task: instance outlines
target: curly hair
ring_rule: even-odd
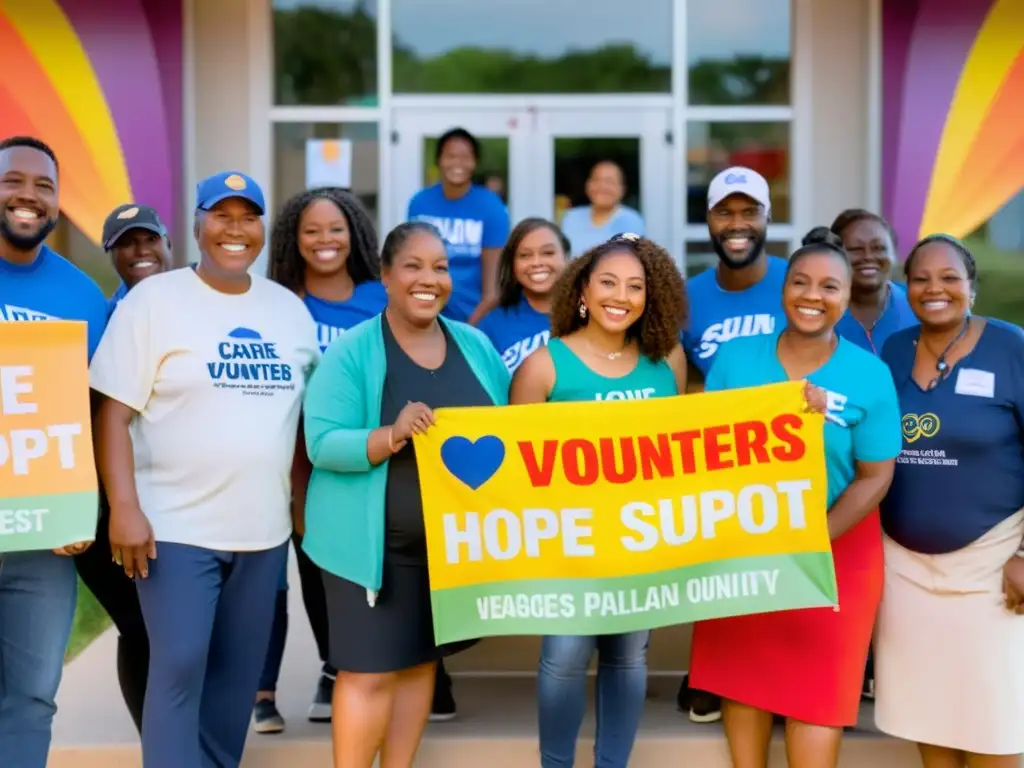
[[[559,226],[544,218],[530,217],[519,222],[512,230],[499,256],[498,280],[499,288],[499,306],[506,308],[518,305],[523,297],[523,288],[516,278],[514,272],[514,265],[516,254],[524,238],[533,232],[545,228],[549,229],[555,236],[563,251],[564,256],[567,261],[571,250],[570,242]]]
[[[344,215],[348,223],[351,248],[346,263],[346,268],[354,284],[380,279],[379,241],[374,222],[356,195],[347,190],[333,187],[325,187],[308,190],[295,195],[284,203],[276,218],[271,235],[267,274],[268,278],[295,292],[301,292],[304,288],[306,264],[298,249],[298,229],[302,214],[313,202],[323,199],[334,203]]]
[[[618,236],[593,248],[569,263],[553,289],[551,321],[551,334],[555,337],[564,337],[584,327],[589,321],[589,317],[581,318],[579,314],[583,290],[600,261],[607,255],[626,252],[635,256],[643,266],[646,284],[646,304],[640,317],[627,331],[627,339],[637,339],[641,354],[653,360],[662,360],[679,344],[680,334],[687,321],[688,305],[684,281],[675,263],[666,250],[651,240],[643,237]]]

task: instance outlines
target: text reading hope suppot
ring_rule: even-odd
[[[82,425],[78,423],[62,423],[33,428],[0,429],[0,468],[10,463],[13,475],[29,475],[30,463],[45,456],[52,450],[56,450],[61,468],[69,470],[75,468],[75,453],[74,438],[82,434]],[[0,417],[34,414],[38,412],[38,404],[32,400],[34,369],[30,366],[0,366]]]
[[[531,442],[517,444],[532,486],[549,488],[557,466],[570,485],[587,486],[602,480],[620,485],[639,479],[648,480],[761,464],[798,461],[804,457],[807,447],[797,432],[803,421],[794,414],[783,414],[769,422],[752,421],[669,434],[589,440],[544,441],[540,461]],[[806,528],[806,494],[813,489],[809,478],[747,485],[733,490],[714,489],[655,502],[629,501],[619,509],[618,521],[626,531],[618,540],[626,551],[647,552],[661,543],[671,546],[683,545],[698,538],[711,541],[717,537],[719,524],[734,518],[743,532],[754,535],[770,533],[783,524],[791,531]],[[594,509],[584,507],[559,509],[529,508],[516,512],[508,509],[443,514],[446,562],[452,563],[541,557],[544,541],[554,541],[558,556],[594,557],[593,532]],[[704,454],[698,466],[698,449]]]

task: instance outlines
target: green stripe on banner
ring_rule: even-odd
[[[596,635],[629,632],[722,617],[802,608],[835,606],[836,590],[832,553],[824,552],[728,559],[648,574],[597,579],[563,579],[498,582],[431,591],[435,636],[438,643],[501,635]]]
[[[94,540],[98,516],[98,491],[92,490],[83,492],[15,498],[0,498],[0,553],[9,552],[53,549],[77,542]]]

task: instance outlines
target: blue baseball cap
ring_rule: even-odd
[[[227,171],[203,179],[197,184],[196,199],[196,207],[200,210],[209,210],[218,203],[228,198],[238,198],[249,201],[256,207],[262,216],[265,212],[265,202],[263,193],[259,185],[248,175],[234,171]]]

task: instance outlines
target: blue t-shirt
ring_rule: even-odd
[[[881,507],[883,529],[895,541],[909,550],[929,554],[949,553],[964,548],[1024,506],[1024,333],[1019,327],[989,318],[974,349],[954,366],[948,377],[930,391],[923,390],[911,377],[919,328],[910,328],[893,335],[882,350],[882,359],[890,366],[899,397],[902,416],[903,450],[897,461],[893,483]]]
[[[725,291],[719,284],[716,277],[717,267],[711,267],[688,281],[687,291],[690,307],[690,319],[682,339],[684,349],[690,362],[706,377],[716,354],[726,343],[736,338],[771,334],[785,326],[785,317],[782,307],[782,293],[787,261],[769,255],[766,274],[758,283],[743,291]]]
[[[878,355],[891,335],[899,331],[919,324],[911,309],[904,286],[890,282],[890,290],[885,309],[870,332],[857,320],[849,310],[845,313],[835,327],[838,334],[873,354]]]
[[[343,302],[333,302],[322,299],[307,293],[302,299],[316,323],[318,339],[321,353],[325,351],[328,345],[340,335],[357,324],[380,314],[387,305],[387,296],[382,284],[378,281],[366,281],[355,285],[351,298]]]
[[[826,390],[828,406],[824,431],[829,508],[855,478],[856,462],[877,462],[895,458],[900,452],[900,416],[896,392],[888,368],[876,357],[841,338],[828,362],[807,377],[811,383]],[[778,333],[734,340],[719,352],[705,384],[706,391],[724,390],[787,382],[788,378],[777,356]]]
[[[571,243],[571,256],[577,257],[594,247],[605,242],[615,235],[621,233],[633,233],[645,236],[645,224],[639,212],[626,206],[620,206],[613,216],[602,226],[595,226],[591,219],[591,206],[573,207],[565,213],[560,227]]]
[[[490,340],[501,356],[510,374],[514,372],[529,354],[548,343],[550,336],[550,316],[538,311],[523,297],[519,303],[510,307],[500,307],[487,314],[481,321],[478,327]]]
[[[482,249],[503,248],[509,233],[509,216],[506,206],[496,194],[482,186],[472,185],[467,193],[458,199],[447,199],[440,183],[422,190],[412,197],[408,207],[408,220],[424,220],[437,228],[447,243],[453,291],[444,312],[447,317],[461,321],[467,320],[480,301],[482,293],[482,276],[481,257]]]
[[[20,321],[74,320],[87,322],[88,352],[90,360],[102,336],[108,316],[106,299],[97,284],[87,275],[69,261],[43,245],[34,261],[27,265],[16,265],[0,258],[0,321]]]
[[[126,284],[122,281],[107,302],[108,310],[108,316],[112,314],[117,305],[127,294],[128,290]]]

